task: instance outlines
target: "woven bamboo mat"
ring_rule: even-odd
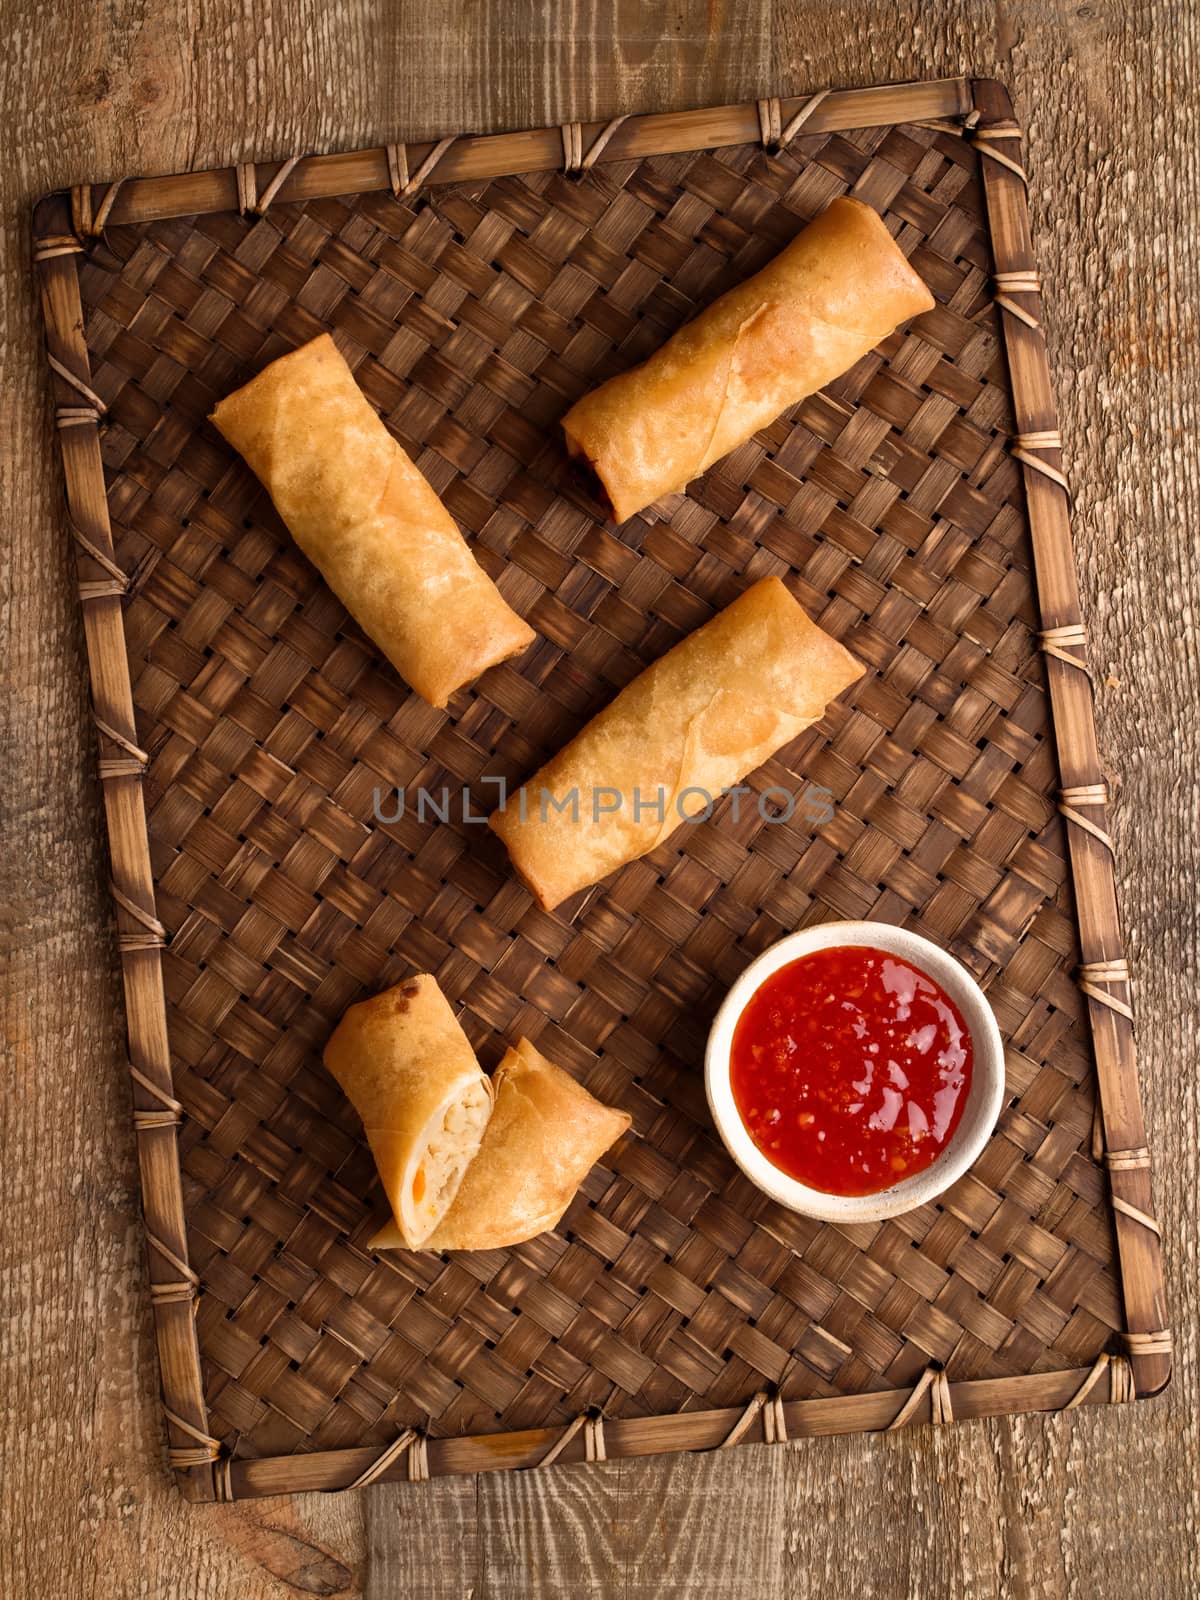
[[[753,106],[86,189],[42,202],[35,231],[88,633],[130,1021],[134,1098],[172,1459],[192,1496],[212,1497],[760,1439],[1124,1397],[1165,1383],[1168,1345],[1112,878],[1015,125],[998,86],[954,81]],[[1006,1042],[1009,1102],[988,1151],[942,1202],[878,1226],[834,1228],[785,1212],[752,1188],[722,1151],[705,1110],[701,1065],[707,1024],[730,981],[783,932],[835,917],[903,922],[956,951],[986,983]],[[850,697],[752,778],[756,790],[830,790],[833,820],[775,820],[730,804],[552,915],[537,911],[492,834],[463,816],[458,792],[525,777],[648,662],[765,573],[775,573],[870,670]],[[566,471],[556,420],[582,391],[649,353],[701,306],[763,264],[833,197],[849,191],[877,207],[937,297],[937,307],[676,496],[613,529]],[[437,711],[406,691],[288,538],[263,491],[204,420],[216,399],[323,328],[332,331],[366,393],[428,477],[539,642]],[[435,972],[488,1067],[520,1032],[635,1121],[632,1132],[590,1176],[557,1230],[515,1250],[447,1257],[367,1251],[385,1207],[359,1124],[318,1057],[345,1006],[417,968]],[[447,821],[395,801],[419,788],[448,794]]]

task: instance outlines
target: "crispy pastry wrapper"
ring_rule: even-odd
[[[419,1248],[450,1206],[469,1164],[479,1148],[492,1107],[492,1087],[434,977],[421,974],[348,1009],[324,1048],[324,1063],[359,1112],[395,1221],[397,1236],[408,1247]]]
[[[689,817],[697,816],[798,734],[820,718],[828,703],[863,674],[861,664],[809,618],[779,578],[764,578],[634,679],[488,821],[505,844],[515,868],[546,910],[656,847]]]
[[[622,522],[667,493],[679,490],[794,404],[843,374],[902,322],[933,307],[934,299],[872,208],[854,199],[837,198],[762,270],[717,300],[641,365],[615,377],[580,399],[562,419],[569,454],[586,461],[605,489],[616,520]]]
[[[629,1114],[601,1104],[566,1072],[548,1060],[523,1037],[508,1051],[494,1075],[495,1107],[482,1144],[448,1211],[426,1242],[426,1248],[440,1250],[484,1250],[516,1245],[556,1226],[590,1168],[631,1125]],[[400,1248],[403,1239],[390,1223],[371,1240],[371,1249]]]
[[[382,423],[328,334],[320,337],[273,362],[246,385],[218,403],[210,419],[261,480],[293,537],[345,606],[409,685],[434,706],[443,707],[451,695],[491,666],[523,650],[536,635],[512,610],[475,559],[435,492]]]

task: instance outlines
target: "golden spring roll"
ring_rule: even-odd
[[[622,522],[665,494],[679,490],[790,407],[845,372],[905,320],[934,306],[933,296],[896,245],[878,213],[858,200],[836,199],[761,271],[717,300],[643,364],[613,378],[578,401],[562,419],[569,454],[584,459],[601,482],[616,520]]]
[[[488,821],[503,840],[515,868],[546,910],[659,845],[687,818],[698,816],[790,740],[821,717],[826,705],[862,674],[861,664],[813,623],[779,578],[764,578],[634,679]]]
[[[325,1046],[323,1062],[359,1112],[395,1221],[398,1239],[411,1248],[419,1247],[444,1215],[480,1145],[491,1112],[492,1086],[480,1069],[472,1047],[433,976],[420,974],[373,998],[350,1007]]]
[[[261,479],[293,537],[345,606],[409,685],[434,706],[443,707],[451,695],[491,666],[523,650],[536,635],[511,609],[476,560],[437,495],[382,423],[328,334],[322,336],[273,362],[245,386],[218,403],[210,419]]]
[[[495,1107],[478,1153],[445,1215],[424,1243],[431,1250],[482,1250],[512,1246],[549,1230],[558,1223],[589,1169],[632,1123],[628,1114],[602,1104],[560,1068],[541,1055],[524,1037],[505,1056],[494,1077]],[[373,1249],[404,1247],[399,1230],[389,1223],[370,1241]]]

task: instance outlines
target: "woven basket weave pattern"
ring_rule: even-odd
[[[407,1422],[449,1435],[563,1422],[591,1404],[618,1418],[734,1404],[781,1380],[789,1399],[906,1386],[935,1358],[957,1379],[1086,1366],[1123,1324],[1105,1179],[1088,1152],[1094,1089],[1049,722],[1020,471],[1005,449],[1013,428],[975,153],[954,135],[913,127],[801,138],[784,154],[747,146],[605,166],[579,182],[554,173],[465,184],[401,204],[376,194],[108,230],[80,272],[94,385],[110,407],[103,447],[118,562],[135,577],[125,613],[157,891],[176,1093],[187,1110],[180,1143],[211,1432],[244,1456],[387,1441]],[[837,916],[902,921],[975,953],[1006,1040],[1011,1106],[978,1166],[936,1207],[875,1227],[835,1229],[783,1212],[738,1175],[710,1130],[700,1074],[706,1025],[731,979],[782,932]],[[798,598],[871,669],[848,700],[754,776],[758,790],[821,785],[835,796],[833,821],[765,821],[753,802],[718,811],[554,917],[536,911],[489,831],[461,819],[461,786],[486,810],[497,779],[520,780],[649,661],[766,573],[786,574]],[[711,298],[761,265],[833,196],[850,190],[880,208],[938,299],[937,308],[676,496],[614,531],[570,479],[554,424],[587,386],[643,357]],[[438,713],[406,691],[287,537],[262,490],[203,420],[214,402],[272,358],[328,327],[366,390],[540,639]],[[416,968],[435,970],[486,1065],[520,1032],[634,1119],[634,1131],[590,1177],[558,1230],[514,1251],[465,1256],[369,1255],[383,1203],[358,1123],[318,1058],[344,1006]],[[1017,917],[989,918],[989,899],[1015,867],[1025,896]],[[416,787],[452,794],[450,822],[415,815]],[[395,823],[373,821],[377,792],[388,815],[402,786],[410,803]]]

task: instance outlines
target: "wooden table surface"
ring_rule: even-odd
[[[1170,0],[845,0],[412,0],[373,6],[317,0],[0,0],[0,113],[4,226],[0,242],[0,502],[5,522],[0,618],[4,771],[0,866],[8,1069],[4,1097],[0,1592],[6,1597],[270,1597],[717,1596],[1125,1597],[1188,1600],[1200,1592],[1197,1387],[1197,653],[1200,238],[1196,237],[1200,120],[1191,74],[1200,28],[1196,4]],[[1068,467],[1078,499],[1075,534],[1098,681],[1100,739],[1116,796],[1113,825],[1177,1354],[1172,1388],[1145,1405],[738,1451],[224,1506],[187,1506],[166,1473],[123,1061],[123,1017],[82,649],[29,258],[28,211],[41,192],[74,182],[470,130],[486,131],[817,88],[961,73],[1005,78],[1027,131],[1032,206]]]

